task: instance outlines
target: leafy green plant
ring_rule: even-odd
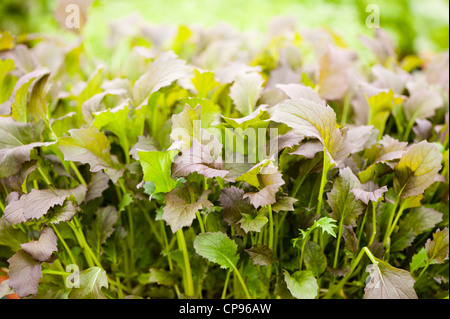
[[[83,30],[77,30],[80,43],[68,43],[47,37],[21,38],[2,32],[0,52],[0,265],[9,278],[0,284],[0,296],[15,293],[22,298],[301,298],[448,298],[448,206],[449,192],[448,52],[433,55],[413,69],[387,47],[386,34],[379,30],[371,44],[389,55],[369,66],[327,29],[304,32],[281,25],[270,32],[264,45],[251,46],[244,34],[219,29],[199,30],[183,26],[176,32],[156,36],[156,26],[144,26],[139,32],[114,34],[121,46],[111,48],[112,59],[100,65],[83,45]]]

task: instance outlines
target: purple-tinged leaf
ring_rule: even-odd
[[[35,240],[21,245],[23,251],[27,253],[37,261],[44,262],[49,261],[54,251],[57,251],[57,237],[54,232],[50,227],[44,227],[40,235],[39,240]]]
[[[20,250],[14,255],[8,259],[9,267],[9,286],[17,293],[19,297],[25,297],[29,295],[35,295],[38,291],[39,281],[42,276],[41,267],[41,263],[33,259],[29,254],[22,250]]]

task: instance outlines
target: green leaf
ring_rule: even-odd
[[[311,270],[301,271],[296,271],[291,275],[284,269],[284,276],[287,287],[293,296],[298,299],[315,299],[317,295],[318,291],[318,286],[317,281],[313,274]]]
[[[244,194],[244,198],[249,198],[251,203],[255,208],[267,206],[272,204],[276,202],[276,194],[281,186],[285,184],[281,174],[276,166],[271,164],[267,165],[262,165],[257,167],[257,170],[253,169],[250,170],[250,173],[247,173],[240,177],[235,180],[237,181],[241,180],[246,181],[250,184],[258,188],[258,192],[248,192]],[[255,173],[257,172],[256,176],[252,174]],[[250,180],[247,179],[251,176]]]
[[[31,159],[30,154],[31,150],[37,147],[54,144],[54,142],[40,142],[40,130],[27,123],[21,123],[16,121],[9,117],[0,117],[0,178],[7,177],[17,174],[20,170],[23,163],[28,161]]]
[[[91,267],[91,268],[84,270],[80,273],[79,282],[79,287],[77,288],[74,287],[69,294],[69,299],[108,299],[103,293],[101,289],[103,287],[108,288],[108,281],[106,271],[98,267]]]
[[[429,187],[434,181],[435,176],[441,168],[442,155],[435,144],[423,141],[417,144],[413,144],[402,156],[394,170],[394,189],[397,196],[405,197],[419,195],[423,193],[425,189]]]
[[[9,247],[13,251],[17,251],[21,249],[20,245],[28,240],[28,235],[23,232],[19,229],[14,228],[10,222],[5,218],[0,218],[0,245]]]
[[[90,171],[95,173],[105,168],[105,172],[115,184],[120,177],[123,175],[123,169],[118,169],[118,164],[113,159],[110,152],[111,146],[107,137],[94,126],[92,124],[89,128],[83,129],[69,129],[70,137],[62,137],[58,140],[59,148],[64,155],[64,159],[68,161],[72,161],[90,165]]]
[[[295,198],[284,196],[280,198],[276,201],[276,202],[272,207],[272,211],[276,212],[285,211],[294,211],[294,202],[295,204],[298,200]]]
[[[408,271],[392,267],[389,263],[375,258],[376,263],[368,266],[366,270],[370,274],[366,281],[364,299],[416,299],[418,298],[413,286],[415,282],[413,278]]]
[[[179,59],[177,59],[173,52],[169,52],[163,54],[153,61],[146,72],[136,81],[133,87],[133,98],[136,105],[140,105],[145,102],[149,95],[163,87],[168,86],[173,82],[187,76],[191,68],[186,65],[186,61]]]
[[[444,263],[447,258],[448,260],[449,250],[449,230],[446,226],[443,230],[438,229],[433,235],[433,239],[428,239],[425,245],[426,250],[429,260],[432,260],[438,263]]]
[[[312,241],[308,241],[305,245],[304,256],[304,262],[307,269],[311,271],[315,277],[319,277],[325,270],[327,266],[327,260],[325,255],[321,247],[316,243]]]
[[[46,98],[45,86],[50,75],[49,71],[42,76],[37,79],[31,91],[30,100],[28,106],[28,112],[36,122],[40,120],[48,121],[48,104]]]
[[[422,248],[420,251],[413,256],[410,265],[410,272],[411,274],[416,270],[425,267],[428,261],[428,256],[425,248]]]
[[[306,137],[317,138],[322,144],[332,164],[333,163],[340,162],[348,156],[344,136],[337,127],[336,115],[333,109],[329,105],[325,106],[316,102],[304,99],[298,99],[294,100],[287,100],[273,107],[270,111],[272,121],[283,123],[287,125]]]
[[[394,93],[392,90],[388,90],[388,92],[383,91],[376,94],[367,99],[370,111],[368,124],[372,125],[379,130],[380,137],[382,136],[385,129],[386,122],[388,118],[392,112],[394,107]]]
[[[266,246],[261,244],[256,244],[249,249],[245,249],[245,250],[250,256],[250,257],[255,265],[266,266],[271,265],[274,261],[273,254],[271,250]]]
[[[196,216],[196,212],[200,210],[204,207],[207,209],[214,205],[206,198],[210,194],[210,190],[205,190],[201,195],[197,195],[192,188],[188,186],[183,186],[185,187],[176,188],[165,194],[165,198],[166,204],[164,208],[164,213],[162,217],[170,226],[173,233],[175,233],[183,227],[190,227]]]
[[[144,181],[148,182],[151,181],[155,186],[154,194],[159,192],[166,193],[172,190],[177,186],[177,182],[171,178],[171,169],[172,163],[175,157],[178,153],[178,150],[172,150],[168,151],[138,151],[139,158],[142,168],[144,175]]]
[[[11,110],[11,114],[13,118],[17,121],[24,122],[28,122],[28,113],[29,115],[28,105],[29,99],[31,105],[31,99],[28,92],[29,92],[30,86],[32,90],[37,84],[39,87],[40,80],[44,78],[44,83],[49,75],[49,70],[38,70],[28,73],[23,76],[17,81],[13,91],[10,97],[8,102],[10,106]]]
[[[247,233],[251,231],[260,232],[262,228],[268,221],[267,217],[261,214],[242,214],[242,219],[239,220],[238,223],[245,232]]]
[[[102,252],[102,246],[111,235],[114,231],[114,227],[119,217],[118,212],[114,206],[105,206],[107,207],[102,207],[95,212],[95,218],[90,227],[86,233],[86,239],[88,243],[92,250],[96,252],[99,257]]]
[[[334,228],[337,227],[334,223],[337,222],[333,219],[328,217],[323,217],[313,222],[315,223],[308,230],[312,229],[321,228],[322,231],[327,233],[334,237],[336,237],[336,232],[335,234]]]
[[[219,264],[221,268],[226,269],[234,269],[236,266],[239,259],[239,255],[237,255],[237,244],[224,233],[220,232],[208,233],[202,233],[197,236],[194,242],[194,246],[196,253],[210,261]]]
[[[250,115],[254,110],[254,108],[261,93],[264,81],[261,75],[257,73],[244,73],[237,76],[233,84],[230,88],[230,93],[229,95],[233,101],[236,109],[244,116]]]
[[[207,99],[194,97],[190,97],[183,99],[180,102],[188,105],[193,109],[200,105],[200,112],[201,128],[207,129],[211,127],[211,125],[216,118],[216,115],[220,114],[220,109],[219,105]]]
[[[245,231],[241,227],[239,222],[243,217],[244,214],[256,215],[256,211],[254,207],[250,204],[249,198],[244,198],[244,190],[241,189],[234,186],[232,186],[220,190],[219,202],[220,202],[223,212],[223,218],[230,226],[234,226],[237,234],[241,235],[245,235]]]
[[[356,200],[352,192],[353,189],[360,187],[360,183],[357,177],[352,173],[351,168],[347,167],[339,171],[339,176],[334,182],[332,190],[327,195],[328,200],[327,201],[332,210],[331,216],[338,221],[342,221],[342,225],[347,225],[356,226],[356,219],[364,211],[364,204]]]
[[[129,116],[130,111],[129,108],[129,102],[128,100],[113,109],[107,109],[107,110],[94,113],[94,118],[93,125],[99,130],[105,130],[113,132],[117,137],[127,157],[131,146],[137,142],[140,131],[140,126],[135,122],[137,121]]]
[[[184,143],[181,149],[189,149],[193,140],[195,139],[201,143],[201,106],[197,105],[194,109],[189,104],[185,104],[182,113],[172,115],[172,130],[170,134],[170,137],[173,142],[179,140]]]
[[[208,97],[208,93],[217,87],[221,85],[219,82],[215,81],[214,74],[215,73],[207,71],[201,72],[197,69],[194,69],[194,76],[191,80],[197,92],[197,96],[200,98],[206,98]]]

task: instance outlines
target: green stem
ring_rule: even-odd
[[[221,297],[221,299],[225,299],[226,297],[226,293],[227,289],[230,276],[231,272],[231,271],[230,269],[227,273],[223,289]]]
[[[273,214],[271,205],[268,205],[267,208],[268,208],[269,222],[269,236],[268,247],[273,254],[274,248],[273,250],[274,244],[274,229]],[[272,269],[272,265],[270,263],[267,268],[267,277],[270,278],[271,276]],[[274,254],[273,256],[275,258],[276,258]]]
[[[415,282],[417,282],[425,272],[428,267],[430,263],[428,259],[427,262],[423,269],[415,280]]]
[[[202,233],[206,232],[205,231],[205,228],[201,213],[198,211],[196,211],[197,220],[198,220],[201,232]]]
[[[323,201],[323,195],[325,186],[327,182],[327,175],[332,165],[329,160],[324,147],[323,162],[323,167],[321,180],[318,198],[318,202],[316,212],[316,214],[322,215],[321,213]]]
[[[369,206],[367,206],[365,211],[363,220],[360,226],[359,225],[359,230],[357,240],[357,246],[359,249],[361,240],[362,235],[365,225],[369,208]]]
[[[192,274],[187,247],[183,231],[184,230],[180,229],[176,232],[176,235],[179,247],[183,254],[183,256],[185,267],[185,280],[186,278],[185,292],[187,296],[195,296],[194,285]]]
[[[372,203],[372,234],[368,244],[369,248],[370,247],[374,241],[377,232],[376,229],[376,225],[377,227],[376,220],[376,211],[377,203],[373,202]]]
[[[390,235],[389,231],[391,227],[392,222],[400,200],[400,196],[397,196],[395,200],[394,205],[390,213],[384,238],[383,239],[383,245],[386,247],[387,242]]]
[[[247,299],[252,299],[252,298],[245,283],[245,282],[242,277],[239,271],[235,265],[231,262],[230,263],[232,267],[235,272],[235,273],[238,278],[239,282],[240,282],[245,294]]]
[[[39,165],[37,168],[40,174],[43,178],[46,184],[47,184],[50,188],[52,184],[51,182],[43,171]]]
[[[412,126],[413,128],[415,122],[414,117],[408,122],[408,125],[403,136],[403,141],[408,141],[409,136],[412,129]]]
[[[345,94],[343,109],[341,120],[341,124],[346,124],[347,122],[350,109],[350,103],[352,96],[352,95],[349,90],[346,95]]]
[[[76,261],[70,249],[64,239],[61,235],[57,229],[55,225],[52,224],[51,226],[58,238],[60,240],[64,247],[67,254],[68,254],[72,264],[76,264]]]
[[[302,270],[302,266],[304,253],[304,249],[307,242],[309,238],[305,238],[302,243],[302,244],[300,252],[299,269],[300,270]]]
[[[364,254],[365,252],[373,262],[376,263],[376,262],[373,255],[371,254],[370,250],[366,247],[364,247],[359,253],[352,263],[350,271],[347,274],[336,286],[330,288],[326,296],[325,295],[325,299],[329,299],[330,298],[334,295],[336,291],[340,291],[345,284],[352,275],[358,265]]]
[[[77,177],[81,184],[82,184],[87,187],[88,185],[79,171],[77,167],[74,163],[75,162],[70,161],[69,164],[70,166],[74,171]]]
[[[333,263],[333,267],[335,270],[337,266],[337,262],[339,253],[340,243],[342,235],[343,227],[343,216],[342,216],[339,222],[339,226],[337,242],[336,246],[334,259]]]
[[[400,201],[400,195],[396,201],[390,216],[389,221],[387,224],[386,232],[384,237],[383,244],[385,244],[390,240],[390,236],[395,228],[396,225],[404,210],[404,207],[403,202],[400,206],[400,208],[396,215],[395,213],[396,209]],[[395,214],[395,218],[394,220],[394,216]]]

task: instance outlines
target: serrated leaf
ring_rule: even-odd
[[[316,278],[313,275],[312,271],[308,270],[304,271],[296,271],[291,275],[284,269],[284,277],[287,287],[293,296],[298,299],[315,299],[317,295],[318,290],[318,286]]]
[[[351,191],[355,197],[355,199],[360,201],[367,205],[369,204],[369,201],[376,203],[382,198],[383,198],[383,194],[387,192],[388,191],[387,186],[380,187],[371,181],[367,181],[369,182],[362,184],[359,186],[351,190]]]
[[[107,207],[102,207],[95,212],[95,218],[90,227],[86,233],[86,239],[90,247],[99,255],[102,253],[102,246],[111,235],[114,231],[114,227],[119,217],[118,212],[114,206],[105,206]]]
[[[101,289],[103,287],[108,288],[108,281],[106,271],[98,267],[91,267],[91,268],[84,270],[80,273],[79,282],[79,287],[77,288],[73,287],[71,291],[68,296],[71,299],[107,299]]]
[[[149,68],[135,83],[133,89],[133,98],[137,106],[144,102],[147,97],[152,93],[157,91],[161,88],[169,85],[173,82],[187,76],[192,68],[186,65],[186,61],[177,58],[171,51],[167,53],[163,54],[153,61]]]
[[[57,250],[57,238],[53,230],[49,227],[44,227],[40,235],[39,240],[35,240],[27,243],[21,244],[21,248],[32,257],[37,261],[44,262],[49,260],[53,252]]]
[[[321,275],[325,270],[327,266],[327,260],[325,255],[321,247],[317,243],[309,241],[305,244],[304,255],[304,262],[307,269],[311,271],[314,276],[317,277]]]
[[[165,198],[166,204],[164,208],[164,213],[162,217],[170,226],[173,233],[174,233],[183,227],[190,226],[196,217],[196,212],[204,207],[207,209],[214,205],[206,198],[210,194],[210,190],[206,190],[200,195],[195,194],[194,190],[187,186],[184,187],[176,188],[165,194]]]
[[[10,222],[15,225],[19,223],[25,222],[31,219],[38,219],[45,215],[49,210],[51,208],[57,205],[62,206],[68,197],[74,195],[76,198],[83,199],[87,189],[82,185],[77,188],[67,190],[55,189],[54,191],[47,189],[40,190],[34,189],[29,193],[22,195],[19,200],[11,202],[5,209],[5,218]]]
[[[330,106],[324,106],[313,101],[302,99],[287,100],[273,107],[270,111],[271,119],[276,122],[284,123],[295,130],[299,133],[308,137],[317,138],[322,144],[332,164],[333,163],[339,162],[347,157],[349,153],[346,149],[345,141],[345,137],[337,127],[336,114]]]
[[[17,81],[13,91],[7,103],[11,109],[11,114],[13,118],[17,121],[22,122],[28,122],[28,114],[32,112],[28,108],[29,103],[31,104],[29,93],[30,90],[33,90],[34,86],[39,86],[41,79],[44,79],[44,84],[47,79],[49,75],[49,70],[38,70],[31,72],[24,75]]]
[[[9,267],[9,286],[17,293],[19,297],[25,297],[29,295],[35,295],[38,291],[39,281],[42,276],[41,267],[41,263],[35,260],[28,254],[22,250],[20,250],[14,255],[8,259]]]
[[[428,261],[428,256],[425,248],[423,248],[413,256],[410,265],[410,272],[411,274],[416,270],[425,267]]]
[[[169,151],[138,151],[140,161],[144,175],[144,180],[147,182],[152,181],[155,187],[154,193],[166,193],[171,191],[177,186],[177,182],[171,178],[171,169],[172,163],[175,157],[178,153],[178,150],[171,150]]]
[[[433,260],[439,263],[444,263],[447,258],[448,260],[449,250],[449,230],[447,227],[442,230],[438,229],[433,235],[433,239],[428,239],[425,245],[426,250],[429,260]]]
[[[137,141],[131,149],[129,153],[134,159],[139,160],[139,157],[138,152],[141,151],[157,151],[156,142],[152,137],[148,136],[139,136]]]
[[[208,178],[220,177],[223,178],[230,172],[224,169],[224,163],[220,157],[216,161],[212,155],[212,151],[208,145],[201,144],[196,140],[192,140],[192,148],[182,151],[181,155],[174,159],[174,163],[172,166],[172,177],[186,177],[195,172]]]
[[[276,194],[281,186],[285,184],[282,175],[274,165],[270,164],[266,166],[261,166],[256,177],[258,181],[258,186],[252,185],[258,188],[258,192],[248,192],[244,194],[244,198],[249,198],[251,203],[255,208],[262,207],[272,204],[276,202]],[[246,180],[239,178],[235,180]]]
[[[151,283],[156,283],[159,285],[172,286],[176,284],[177,280],[177,279],[176,275],[172,272],[162,269],[151,268],[150,270],[149,277],[148,281]]]
[[[124,170],[118,168],[116,163],[112,159],[110,151],[111,147],[110,143],[107,137],[94,126],[92,124],[89,128],[83,129],[69,129],[70,137],[62,137],[58,140],[59,148],[64,155],[64,159],[68,161],[72,161],[90,165],[90,171],[95,173],[105,168],[105,172],[115,184],[122,175]]]
[[[88,185],[88,189],[86,194],[85,201],[87,202],[91,200],[102,196],[103,191],[107,189],[108,185],[109,179],[107,175],[100,171],[94,174],[93,173],[91,180]]]
[[[327,195],[327,201],[332,210],[331,216],[338,221],[342,221],[342,225],[347,225],[356,226],[356,218],[364,211],[364,205],[359,201],[355,200],[355,197],[351,191],[356,188],[360,187],[360,183],[357,177],[352,172],[350,168],[346,167],[340,171],[339,176],[335,181],[332,190]]]
[[[242,218],[244,214],[255,214],[256,212],[255,208],[251,205],[249,199],[244,197],[244,190],[241,189],[234,186],[232,186],[220,190],[219,200],[223,210],[223,216],[224,220],[231,226],[235,227],[238,235],[244,235],[245,233],[238,223]]]
[[[216,87],[221,86],[219,82],[215,81],[214,74],[213,72],[205,71],[201,72],[197,69],[194,69],[194,76],[191,80],[197,92],[197,96],[201,98],[206,98],[209,92],[216,88]]]
[[[233,101],[236,108],[240,113],[244,116],[250,115],[254,110],[254,108],[261,93],[264,81],[261,75],[257,73],[244,73],[237,76],[233,84],[230,88],[230,93],[229,95]]]
[[[415,282],[413,278],[408,271],[393,267],[388,263],[384,261],[376,259],[377,263],[369,265],[366,270],[370,274],[366,281],[364,299],[416,299],[418,298],[413,286]]]
[[[405,197],[419,195],[434,182],[434,178],[441,168],[442,155],[434,144],[423,141],[417,144],[413,144],[402,156],[394,170],[394,187],[395,193],[399,196]]]
[[[121,96],[128,92],[124,89],[117,89],[115,90],[110,90],[96,94],[85,101],[83,103],[81,106],[81,110],[83,115],[84,120],[88,123],[91,123],[94,119],[94,113],[102,111],[106,108],[101,102],[109,95],[114,96]]]
[[[275,204],[272,205],[272,211],[276,212],[285,211],[294,211],[294,206],[293,206],[298,200],[294,198],[285,196],[283,196],[277,200]]]
[[[250,256],[250,257],[255,265],[266,266],[267,266],[273,263],[273,254],[271,250],[266,246],[261,244],[256,244],[249,249],[245,249],[245,250]]]
[[[242,214],[242,218],[238,221],[238,223],[245,232],[247,233],[251,231],[260,232],[262,228],[268,221],[267,217],[261,214]]]
[[[239,259],[239,255],[237,255],[237,244],[224,233],[220,232],[208,233],[202,233],[197,236],[194,242],[194,246],[196,253],[210,261],[218,264],[224,269],[234,269]]]
[[[9,117],[0,117],[0,178],[6,177],[17,174],[20,170],[23,163],[30,160],[30,151],[36,147],[45,146],[55,143],[53,142],[40,142],[39,137],[39,130],[30,124],[17,122]]]
[[[136,124],[136,120],[130,117],[129,101],[127,99],[125,102],[111,109],[106,109],[106,110],[94,113],[94,120],[92,124],[99,130],[106,130],[111,132],[117,136],[120,142],[120,145],[126,149],[124,149],[125,153],[129,153],[130,144],[132,145],[136,143],[138,139],[138,135],[140,134],[140,126]]]

